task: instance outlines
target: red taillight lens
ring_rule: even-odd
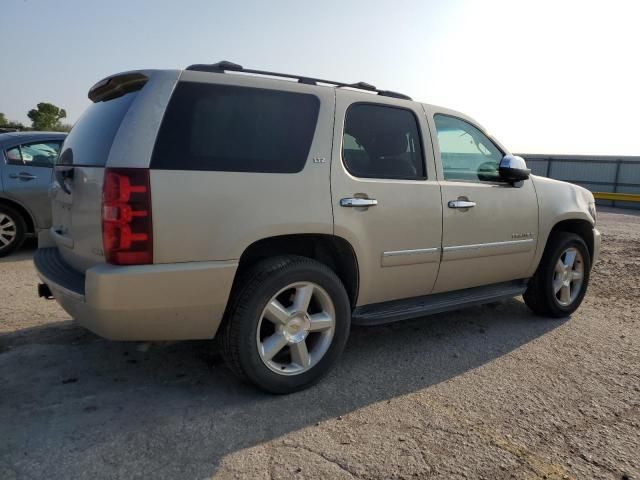
[[[103,248],[107,262],[120,265],[149,264],[153,262],[151,202],[149,169],[113,168],[106,168],[103,186],[102,217]]]

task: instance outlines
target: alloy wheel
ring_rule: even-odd
[[[9,216],[3,213],[0,213],[0,248],[5,248],[9,246],[13,242],[14,242],[17,235],[17,227],[15,221]]]
[[[297,282],[282,289],[269,300],[260,317],[256,337],[258,352],[264,364],[272,371],[281,375],[298,375],[311,369],[322,359],[331,345],[335,329],[335,308],[330,296],[323,288],[313,282]]]
[[[584,275],[584,261],[582,255],[578,249],[570,247],[561,254],[554,268],[554,275],[552,284],[555,297],[559,305],[566,307],[572,304],[576,299],[580,293],[582,287]]]

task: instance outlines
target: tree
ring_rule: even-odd
[[[42,102],[37,104],[37,108],[29,111],[27,115],[32,122],[32,127],[36,130],[57,130],[61,126],[60,121],[62,118],[66,118],[66,111],[50,103]]]
[[[5,114],[0,112],[0,132],[7,131],[23,130],[26,128],[20,123],[15,121],[7,120]]]

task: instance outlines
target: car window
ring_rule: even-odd
[[[41,167],[52,167],[57,159],[60,150],[61,142],[31,142],[33,143],[23,144],[17,147],[12,148],[6,151],[6,157],[9,164],[26,166]]]
[[[102,167],[106,165],[110,151],[116,135],[125,116],[139,92],[134,91],[124,95],[90,104],[71,130],[65,141],[65,145],[57,163],[61,165],[72,165],[98,167]]]
[[[21,153],[19,147],[13,147],[15,148],[8,149],[5,153],[5,157],[8,164],[15,165],[23,165]]]
[[[434,116],[444,176],[444,180],[484,181],[499,181],[498,167],[503,154],[488,137],[473,125],[461,119],[446,115],[438,114]]]
[[[150,167],[158,169],[277,173],[299,173],[306,164],[317,123],[320,101],[315,95],[275,90],[186,82],[181,82],[176,88],[165,114],[155,145]]]
[[[342,153],[345,166],[353,176],[366,178],[415,179],[425,179],[425,171],[422,147],[417,119],[411,111],[400,108],[365,103],[352,105],[347,111],[343,136]]]

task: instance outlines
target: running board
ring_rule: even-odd
[[[454,291],[373,304],[358,307],[354,309],[352,317],[352,324],[370,326],[395,322],[458,309],[470,306],[483,304],[515,297],[522,294],[526,289],[528,280],[525,279]]]

